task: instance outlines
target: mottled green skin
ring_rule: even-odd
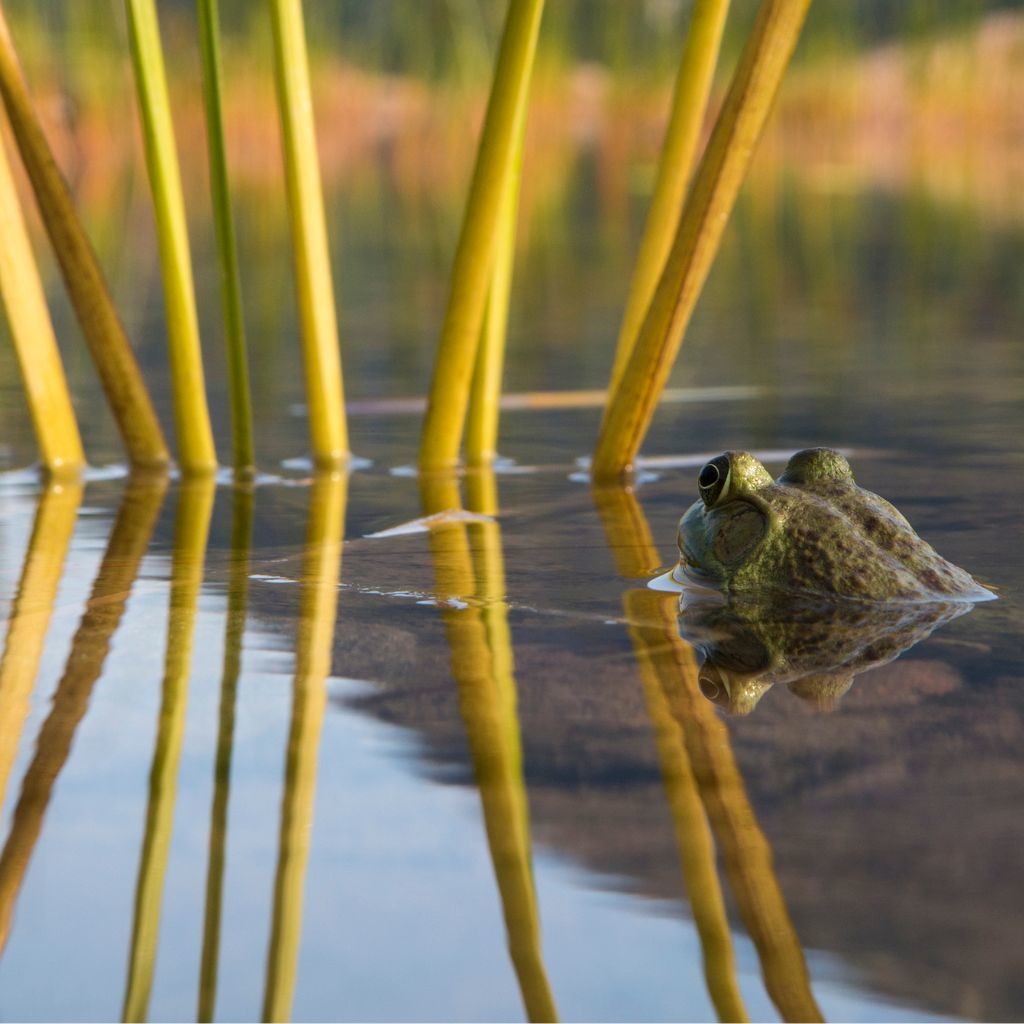
[[[728,463],[728,473],[705,470],[723,480],[719,494],[700,488],[709,500],[696,501],[680,520],[678,538],[683,571],[692,579],[719,587],[728,594],[782,592],[877,601],[979,601],[993,596],[964,571],[946,560],[916,534],[902,514],[884,499],[856,485],[846,459],[832,449],[808,449],[793,456],[779,480],[774,482],[759,461],[747,452],[728,452],[717,461],[721,470]]]

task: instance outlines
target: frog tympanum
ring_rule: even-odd
[[[994,596],[966,572],[946,560],[918,536],[901,513],[886,500],[856,485],[847,459],[830,448],[814,448],[795,453],[776,482],[754,456],[742,451],[729,451],[705,464],[697,480],[700,499],[683,515],[678,528],[679,570],[689,579],[719,588],[726,593],[790,593],[881,602],[980,601]]]

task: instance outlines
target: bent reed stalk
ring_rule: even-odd
[[[43,466],[51,477],[72,478],[79,474],[85,462],[81,440],[53,327],[4,145],[0,139],[0,301],[4,307]]]
[[[198,0],[197,7],[212,202],[216,232],[224,321],[232,434],[233,464],[236,477],[248,477],[253,471],[255,461],[248,361],[246,349],[239,268],[226,155],[221,93],[221,68],[218,7],[217,0]]]
[[[143,130],[145,156],[155,214],[164,289],[174,415],[178,444],[178,461],[184,474],[213,473],[217,464],[207,402],[184,203],[158,23],[154,0],[126,0],[130,47]]]
[[[122,327],[94,251],[79,220],[67,186],[53,156],[33,106],[0,3],[0,91],[16,141],[73,306],[133,466],[137,468],[165,468],[170,460],[163,434],[130,345]]]
[[[504,201],[516,151],[518,129],[525,114],[544,0],[510,0],[451,278],[449,299],[437,354],[419,453],[419,467],[426,470],[455,466],[464,426],[489,287],[493,278],[493,268]]]
[[[729,0],[695,0],[674,87],[671,109],[659,160],[654,187],[625,307],[609,383],[609,394],[614,393],[633,348],[671,247],[684,203],[729,8]]]
[[[608,480],[621,476],[633,463],[651,421],[722,236],[726,224],[806,16],[811,0],[763,0],[752,35],[746,46],[697,174],[669,255],[631,355],[609,401],[591,464],[594,480]]]
[[[346,420],[336,312],[316,139],[301,0],[269,0],[274,43],[274,63],[295,266],[295,278],[303,349],[310,434],[313,460],[320,469],[336,469],[346,462],[350,454]]]

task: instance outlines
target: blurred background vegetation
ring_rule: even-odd
[[[1024,3],[989,0],[816,0],[672,383],[735,384],[736,367],[723,364],[710,340],[730,329],[757,353],[741,383],[786,384],[800,372],[776,346],[796,335],[823,339],[813,350],[831,366],[874,350],[877,309],[892,308],[911,332],[991,322],[994,301],[1020,309],[1024,294]],[[425,394],[505,1],[498,0],[317,0],[305,3],[321,163],[327,205],[347,388],[351,397]],[[683,0],[556,0],[545,11],[529,116],[506,390],[603,386],[651,187],[690,4]],[[158,404],[167,393],[162,300],[121,0],[4,0],[39,111],[97,249]],[[221,0],[228,163],[237,211],[247,334],[252,353],[258,451],[295,454],[277,418],[304,400],[294,374],[297,344],[268,17],[262,2]],[[191,0],[160,0],[159,7],[197,276],[197,293],[217,436],[229,436],[196,27]],[[81,419],[97,444],[112,431],[45,245],[36,246]],[[17,440],[27,422],[8,344],[0,344],[0,432]],[[733,0],[712,108],[716,108],[757,8],[756,0]],[[812,296],[817,324],[793,324],[792,299]],[[413,452],[418,421],[388,425]],[[737,280],[750,301],[735,309],[727,282]],[[370,455],[374,439],[356,438],[356,450]]]
[[[305,4],[310,47],[320,59],[338,59],[370,72],[410,76],[433,82],[460,80],[488,72],[487,63],[506,9],[503,0],[345,0],[320,2]],[[546,10],[540,60],[546,67],[573,67],[583,62],[602,64],[617,75],[658,78],[673,73],[678,53],[678,41],[691,7],[689,0],[561,0]],[[819,0],[813,2],[797,61],[852,52],[893,40],[922,39],[937,33],[972,31],[986,15],[998,10],[1021,10],[1024,0]],[[114,47],[109,26],[121,20],[121,5],[104,0],[7,0],[9,15],[24,31],[37,30],[62,47]],[[223,28],[228,44],[243,48],[268,34],[263,6],[248,0],[220,0]],[[734,58],[758,6],[753,0],[735,0],[727,32],[723,55]],[[192,0],[161,0],[158,8],[166,23],[186,33],[195,22]]]

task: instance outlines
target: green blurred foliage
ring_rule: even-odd
[[[304,6],[311,52],[316,61],[335,55],[368,71],[410,75],[428,80],[462,83],[487,75],[506,7],[503,0],[310,0]],[[538,60],[542,69],[590,62],[603,65],[616,75],[649,79],[672,74],[692,0],[557,0],[545,13]],[[910,40],[945,33],[968,32],[987,12],[1022,8],[1024,0],[814,0],[797,60],[828,56],[895,40]],[[66,49],[120,43],[121,0],[5,0],[11,21],[25,29],[30,23],[46,34],[48,46]],[[244,49],[268,34],[264,5],[250,0],[220,0],[226,48]],[[723,64],[728,65],[743,43],[758,7],[757,0],[735,0],[726,33]],[[194,20],[193,0],[161,0],[160,9],[164,22],[179,21],[184,29]]]

